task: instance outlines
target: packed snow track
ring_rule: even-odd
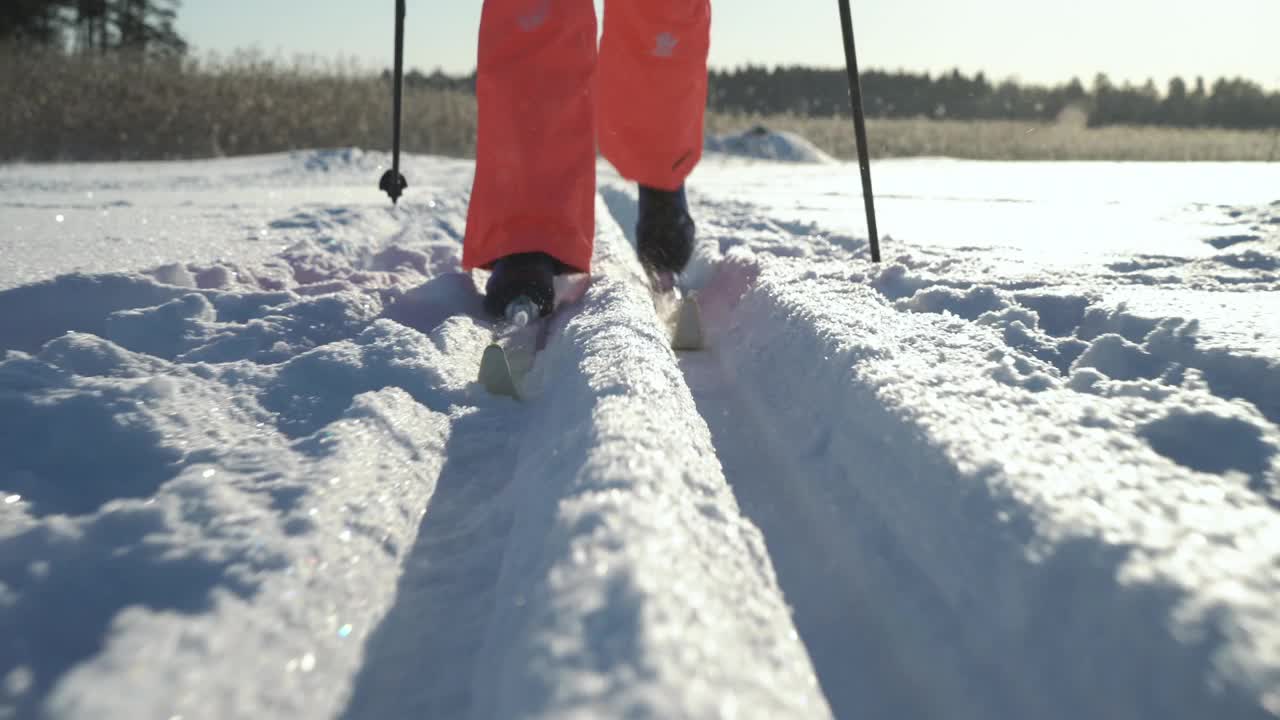
[[[592,278],[570,278],[518,401],[485,393],[475,374],[494,329],[480,310],[479,278],[458,271],[471,163],[430,157],[409,158],[410,193],[393,209],[373,186],[387,157],[349,149],[180,164],[0,166],[0,428],[0,718],[819,717],[1251,718],[1280,716],[1280,210],[1280,167],[888,162],[876,166],[887,262],[867,262],[855,168],[775,149],[811,162],[782,164],[711,153],[689,186],[701,242],[682,283],[701,302],[707,349],[675,354],[632,251],[635,191],[602,164]]]

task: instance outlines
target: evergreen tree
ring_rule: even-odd
[[[107,0],[76,0],[75,14],[76,46],[82,50],[106,50],[108,46],[107,26],[108,10]]]
[[[187,48],[186,43],[176,32],[174,25],[180,0],[109,0],[107,4],[115,29],[116,48],[155,54],[183,54]]]
[[[0,4],[0,41],[5,41],[46,46],[54,45],[62,41],[62,3],[49,0],[3,0]]]
[[[938,75],[870,70],[862,75],[864,107],[871,117],[1025,120],[1047,122],[1062,119],[1064,109],[1073,108],[1085,113],[1090,126],[1119,124],[1199,127],[1209,124],[1235,128],[1280,127],[1280,92],[1266,93],[1259,85],[1243,80],[1221,80],[1207,93],[1204,80],[1197,77],[1193,91],[1183,79],[1174,78],[1163,95],[1153,80],[1118,86],[1105,74],[1098,74],[1088,89],[1077,77],[1060,86],[1029,85],[1010,80],[993,83],[981,72],[969,77],[957,69]],[[843,70],[799,67],[768,68],[749,65],[725,72],[712,70],[709,77],[709,104],[714,110],[764,114],[789,113],[807,116],[830,116],[849,112],[848,93]]]
[[[187,45],[173,26],[181,0],[3,0],[0,4],[0,41],[34,44],[64,50],[69,44],[81,51],[100,51],[122,49],[154,55],[172,55],[185,53]]]

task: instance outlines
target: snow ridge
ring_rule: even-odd
[[[475,717],[709,716],[742,714],[762,716],[821,717],[829,713],[791,626],[757,530],[739,515],[710,443],[640,279],[633,251],[614,227],[600,229],[597,264],[603,269],[578,306],[561,316],[552,341],[539,357],[541,419],[534,419],[519,451],[514,500],[519,507],[498,596],[511,599],[490,630],[482,666],[496,669],[496,684]]]
[[[15,601],[0,611],[6,638],[0,671],[10,684],[1,706],[19,717],[261,716],[264,708],[290,716],[326,716],[347,697],[349,676],[361,665],[360,641],[385,612],[393,596],[381,589],[394,580],[436,482],[449,432],[447,358],[436,348],[448,340],[459,354],[479,353],[487,334],[442,327],[431,337],[378,317],[380,297],[356,289],[374,279],[340,260],[318,268],[303,241],[294,254],[260,267],[168,266],[145,275],[72,275],[0,293],[7,356],[0,363],[1,455],[5,491],[0,584]],[[166,662],[137,673],[146,657],[164,657]]]
[[[979,425],[966,422],[974,405],[999,418],[1005,403],[1027,400],[1000,390],[1001,349],[990,337],[949,319],[894,313],[873,291],[849,292],[846,277],[813,278],[808,270],[767,270],[739,307],[744,326],[775,329],[771,333],[729,338],[731,371],[777,413],[784,446],[801,449],[808,485],[791,491],[812,494],[838,508],[818,533],[835,533],[860,575],[858,604],[874,612],[897,659],[881,671],[928,683],[933,693],[918,715],[1076,717],[1128,706],[1136,716],[1262,716],[1257,696],[1274,682],[1274,670],[1241,674],[1237,660],[1251,657],[1255,638],[1249,617],[1196,612],[1196,593],[1158,566],[1187,559],[1159,557],[1174,547],[1151,539],[1178,535],[1174,528],[1151,526],[1131,535],[1115,524],[1132,484],[1155,483],[1174,506],[1203,491],[1178,491],[1181,473],[1125,470],[1137,448],[1107,447],[1080,430],[1067,398],[1043,404],[1044,417],[1033,424]],[[1116,483],[1106,495],[1065,509],[1051,457],[1023,454],[1036,446],[1066,455]],[[1270,519],[1264,509],[1214,505],[1232,527],[1265,528]],[[751,383],[777,365],[789,366],[804,382]],[[792,292],[799,277],[831,288],[826,297]],[[947,358],[938,368],[970,367],[982,374],[959,377],[918,363]],[[1235,550],[1209,544],[1199,552],[1229,557]],[[1027,433],[1055,437],[1053,444],[1027,443]],[[1183,628],[1172,633],[1162,618],[1179,615]],[[1268,455],[1275,453],[1276,437],[1267,432]],[[1253,559],[1248,563],[1259,572],[1268,561]],[[1266,602],[1257,595],[1248,604],[1261,608]],[[1228,486],[1219,497],[1237,494]]]
[[[837,234],[820,227],[796,227],[733,199],[701,196],[699,212],[740,226],[714,230],[694,269],[713,337],[713,358],[684,364],[743,510],[762,528],[799,628],[836,715],[1077,717],[1082,714],[1265,717],[1280,711],[1274,613],[1267,608],[1280,550],[1274,531],[1280,435],[1272,417],[1276,362],[1264,346],[1228,345],[1193,321],[1109,303],[1090,292],[1016,279],[975,280],[972,266],[905,255],[880,271],[860,264],[865,248],[798,246]],[[872,648],[863,654],[829,638],[834,633],[861,636]],[[842,258],[839,264],[814,264],[804,257],[821,253]]]

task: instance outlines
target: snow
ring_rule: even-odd
[[[704,151],[721,156],[721,163],[726,158],[739,158],[751,161],[763,160],[776,162],[824,164],[833,164],[835,160],[805,138],[789,131],[773,131],[762,125],[742,132],[708,136],[704,142]]]
[[[1082,717],[1269,717],[1280,713],[1280,294],[1280,168],[1274,165],[1016,164],[913,159],[875,164],[886,262],[868,263],[855,165],[755,162],[712,151],[690,181],[702,240],[683,282],[700,297],[709,349],[673,354],[632,252],[635,191],[602,164],[594,278],[570,278],[518,401],[486,395],[474,376],[493,329],[479,309],[482,280],[458,272],[471,163],[409,156],[410,192],[395,209],[375,189],[386,155],[342,149],[190,163],[0,166],[0,475],[0,717]],[[767,158],[804,154],[779,135]]]

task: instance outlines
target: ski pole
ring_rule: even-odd
[[[393,110],[393,166],[380,179],[380,189],[386,192],[395,205],[407,186],[407,181],[399,170],[401,130],[401,113],[402,99],[404,23],[406,12],[406,0],[396,0],[394,79]]]
[[[869,158],[869,153],[858,67],[857,65],[851,13],[849,0],[839,0],[839,5],[848,78],[849,83],[861,177],[872,261],[880,262],[879,236],[877,230]]]

